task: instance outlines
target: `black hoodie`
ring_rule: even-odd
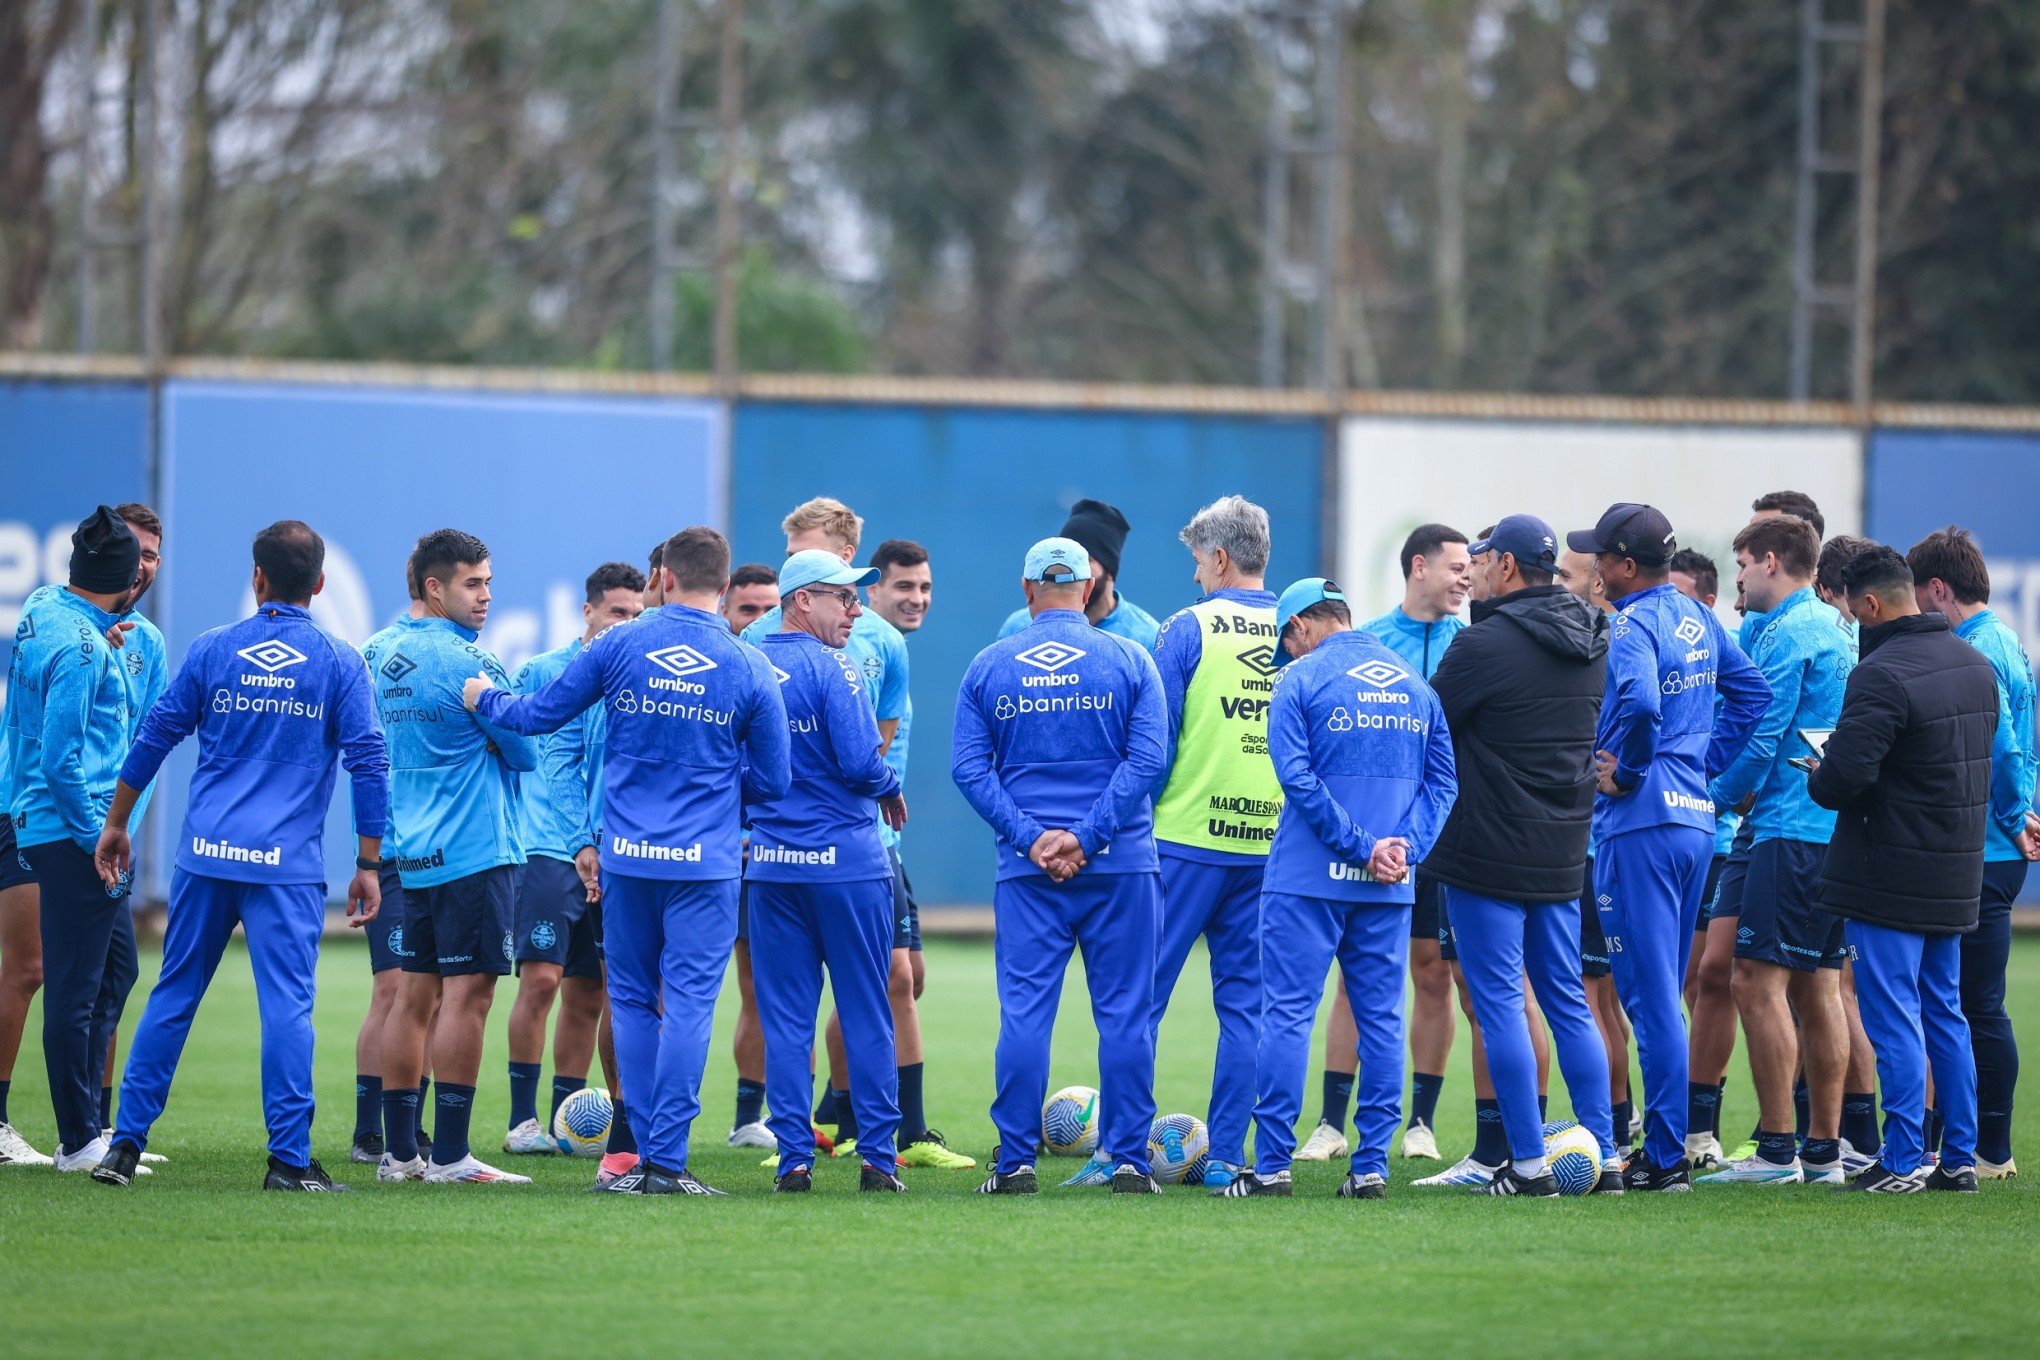
[[[1451,728],[1459,785],[1457,804],[1422,868],[1428,877],[1500,900],[1561,903],[1579,897],[1586,862],[1594,792],[1593,745],[1605,685],[1608,627],[1605,614],[1556,585],[1531,587],[1473,606],[1473,623],[1452,642],[1431,682]]]

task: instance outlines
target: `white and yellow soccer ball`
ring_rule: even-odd
[[[1152,1174],[1158,1182],[1168,1185],[1182,1184],[1193,1176],[1201,1181],[1209,1145],[1208,1132],[1203,1122],[1192,1115],[1179,1113],[1158,1117],[1151,1126],[1148,1148]]]
[[[613,1116],[613,1106],[608,1093],[600,1088],[584,1088],[572,1093],[563,1100],[552,1121],[552,1135],[561,1152],[573,1156],[592,1159],[603,1156]]]
[[[1574,1196],[1590,1193],[1598,1184],[1602,1166],[1599,1141],[1588,1131],[1574,1121],[1560,1121],[1545,1125],[1546,1161],[1557,1182],[1561,1195]]]
[[[1045,1102],[1042,1112],[1042,1145],[1050,1155],[1065,1157],[1087,1157],[1096,1150],[1099,1139],[1099,1094],[1095,1089],[1084,1086],[1069,1086],[1056,1092]]]

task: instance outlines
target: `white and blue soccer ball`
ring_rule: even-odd
[[[1561,1195],[1574,1196],[1590,1193],[1597,1186],[1602,1170],[1600,1143],[1589,1131],[1573,1121],[1558,1121],[1545,1125],[1546,1162],[1557,1182]]]
[[[1069,1086],[1056,1092],[1045,1102],[1042,1112],[1042,1145],[1050,1155],[1066,1157],[1085,1157],[1094,1152],[1098,1145],[1100,1124],[1098,1091],[1087,1086]]]
[[[552,1135],[561,1153],[582,1158],[598,1158],[603,1155],[613,1116],[613,1106],[608,1093],[600,1088],[584,1088],[568,1095],[561,1103],[552,1121]]]
[[[1161,1116],[1151,1125],[1148,1150],[1152,1174],[1159,1183],[1171,1185],[1182,1184],[1194,1174],[1200,1183],[1209,1149],[1208,1132],[1203,1122],[1192,1115],[1178,1113]]]

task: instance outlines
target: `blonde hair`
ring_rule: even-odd
[[[819,531],[838,541],[839,546],[855,549],[861,541],[862,519],[840,501],[827,497],[816,497],[796,507],[782,522],[782,531],[789,536],[808,531]]]

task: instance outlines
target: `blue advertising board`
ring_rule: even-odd
[[[252,611],[249,546],[258,530],[279,518],[304,519],[327,543],[326,586],[312,609],[319,624],[357,647],[408,606],[402,565],[419,535],[449,525],[476,534],[491,548],[494,598],[482,641],[512,670],[530,657],[582,635],[583,578],[607,559],[643,565],[651,548],[688,523],[722,524],[724,479],[720,407],[701,401],[172,381],[162,398],[166,598],[159,609],[174,666],[196,635]],[[343,779],[327,829],[329,887],[337,892],[352,872],[351,810]],[[194,757],[189,744],[165,768],[161,785],[162,826],[176,828]],[[160,853],[149,882],[168,881]]]
[[[913,538],[930,551],[936,587],[928,622],[909,638],[914,709],[907,788],[911,820],[901,847],[920,902],[930,905],[990,903],[993,859],[992,836],[955,790],[949,771],[955,693],[966,667],[1021,600],[1021,561],[1029,544],[1059,530],[1071,503],[1086,496],[1116,504],[1132,523],[1119,578],[1123,595],[1160,619],[1195,599],[1191,558],[1176,536],[1198,507],[1230,492],[1244,495],[1268,508],[1275,533],[1269,580],[1275,587],[1319,569],[1324,423],[1307,419],[846,404],[747,403],[738,407],[733,448],[733,519],[736,560],[779,564],[785,547],[779,521],[796,503],[821,494],[842,499],[865,518],[861,556],[889,537]]]

